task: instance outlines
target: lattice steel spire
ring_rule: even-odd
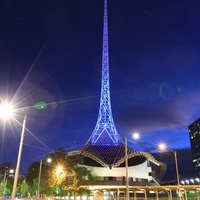
[[[102,63],[102,75],[101,92],[100,105],[98,117],[96,125],[94,130],[92,134],[87,143],[89,143],[92,145],[102,145],[117,146],[121,144],[122,144],[122,140],[117,131],[114,122],[112,114],[111,105],[110,93],[109,74],[109,66],[108,35],[108,29],[107,8],[107,0],[104,0],[104,15],[103,36],[103,42]]]

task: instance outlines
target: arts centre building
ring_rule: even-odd
[[[105,199],[105,195],[111,195],[114,200],[118,195],[118,197],[122,194],[126,194],[126,190],[127,186],[136,185],[140,186],[149,185],[158,185],[166,170],[166,165],[158,161],[150,154],[146,152],[139,152],[127,146],[126,136],[124,141],[123,141],[115,126],[112,113],[110,95],[109,72],[109,62],[108,39],[108,35],[107,0],[104,0],[104,9],[103,32],[103,43],[102,66],[102,73],[101,92],[99,112],[96,125],[86,144],[81,149],[67,153],[70,156],[80,155],[84,160],[84,165],[91,170],[95,178],[94,182],[90,187],[93,195],[93,199]]]

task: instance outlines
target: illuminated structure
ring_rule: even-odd
[[[108,37],[108,29],[107,6],[107,0],[104,0],[104,14],[103,37],[102,71],[101,95],[100,102],[99,112],[97,122],[93,132],[91,136],[84,147],[79,150],[75,151],[69,153],[70,156],[79,155],[84,158],[84,163],[93,173],[96,178],[95,185],[125,185],[125,163],[126,159],[125,152],[125,145],[118,132],[115,126],[112,113],[111,106],[110,92],[109,77],[109,60]],[[147,185],[154,184],[158,184],[160,178],[164,175],[166,168],[164,164],[159,162],[151,155],[149,153],[136,151],[128,147],[127,150],[128,166],[128,170],[130,185],[140,185],[142,184]],[[152,170],[152,165],[158,169],[157,177],[155,171],[156,170]]]
[[[191,150],[193,159],[193,161],[195,168],[195,173],[196,171],[197,175],[200,175],[200,118],[198,119],[188,126],[188,128],[190,139]]]

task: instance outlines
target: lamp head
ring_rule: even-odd
[[[158,146],[159,149],[162,150],[166,150],[167,146],[166,148],[166,144],[162,143],[161,142]]]
[[[3,104],[1,104],[0,107],[0,118],[5,119],[5,120],[10,118],[11,117],[12,117],[14,109],[13,108],[11,104],[7,103]]]
[[[137,140],[138,138],[139,140],[140,135],[136,132],[134,133],[133,134],[133,138]]]

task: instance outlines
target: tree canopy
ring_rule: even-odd
[[[40,194],[47,194],[45,195],[56,194],[54,195],[61,194],[65,195],[72,194],[78,194],[84,192],[82,191],[87,191],[87,187],[85,187],[85,181],[93,181],[93,177],[91,171],[86,168],[83,164],[83,160],[81,157],[77,156],[72,157],[68,156],[64,148],[60,148],[52,153],[46,155],[41,164],[40,190]],[[37,191],[40,165],[40,162],[33,162],[28,169],[28,172],[25,178],[27,182],[31,187],[33,191]],[[47,162],[48,159],[51,162]]]
[[[91,171],[86,168],[83,164],[83,159],[79,156],[68,156],[64,148],[60,148],[55,151],[46,155],[43,159],[38,162],[34,162],[28,167],[28,171],[26,175],[21,176],[18,182],[17,189],[17,194],[25,196],[33,195],[37,195],[39,190],[39,195],[73,195],[80,194],[88,192],[86,181],[93,181],[93,177]],[[0,166],[0,171],[1,177],[5,177],[1,180],[0,189],[0,195],[3,194],[11,195],[13,182],[13,177],[8,176],[7,173],[11,168],[14,169],[11,163],[2,163]],[[40,180],[38,179],[40,174]]]

